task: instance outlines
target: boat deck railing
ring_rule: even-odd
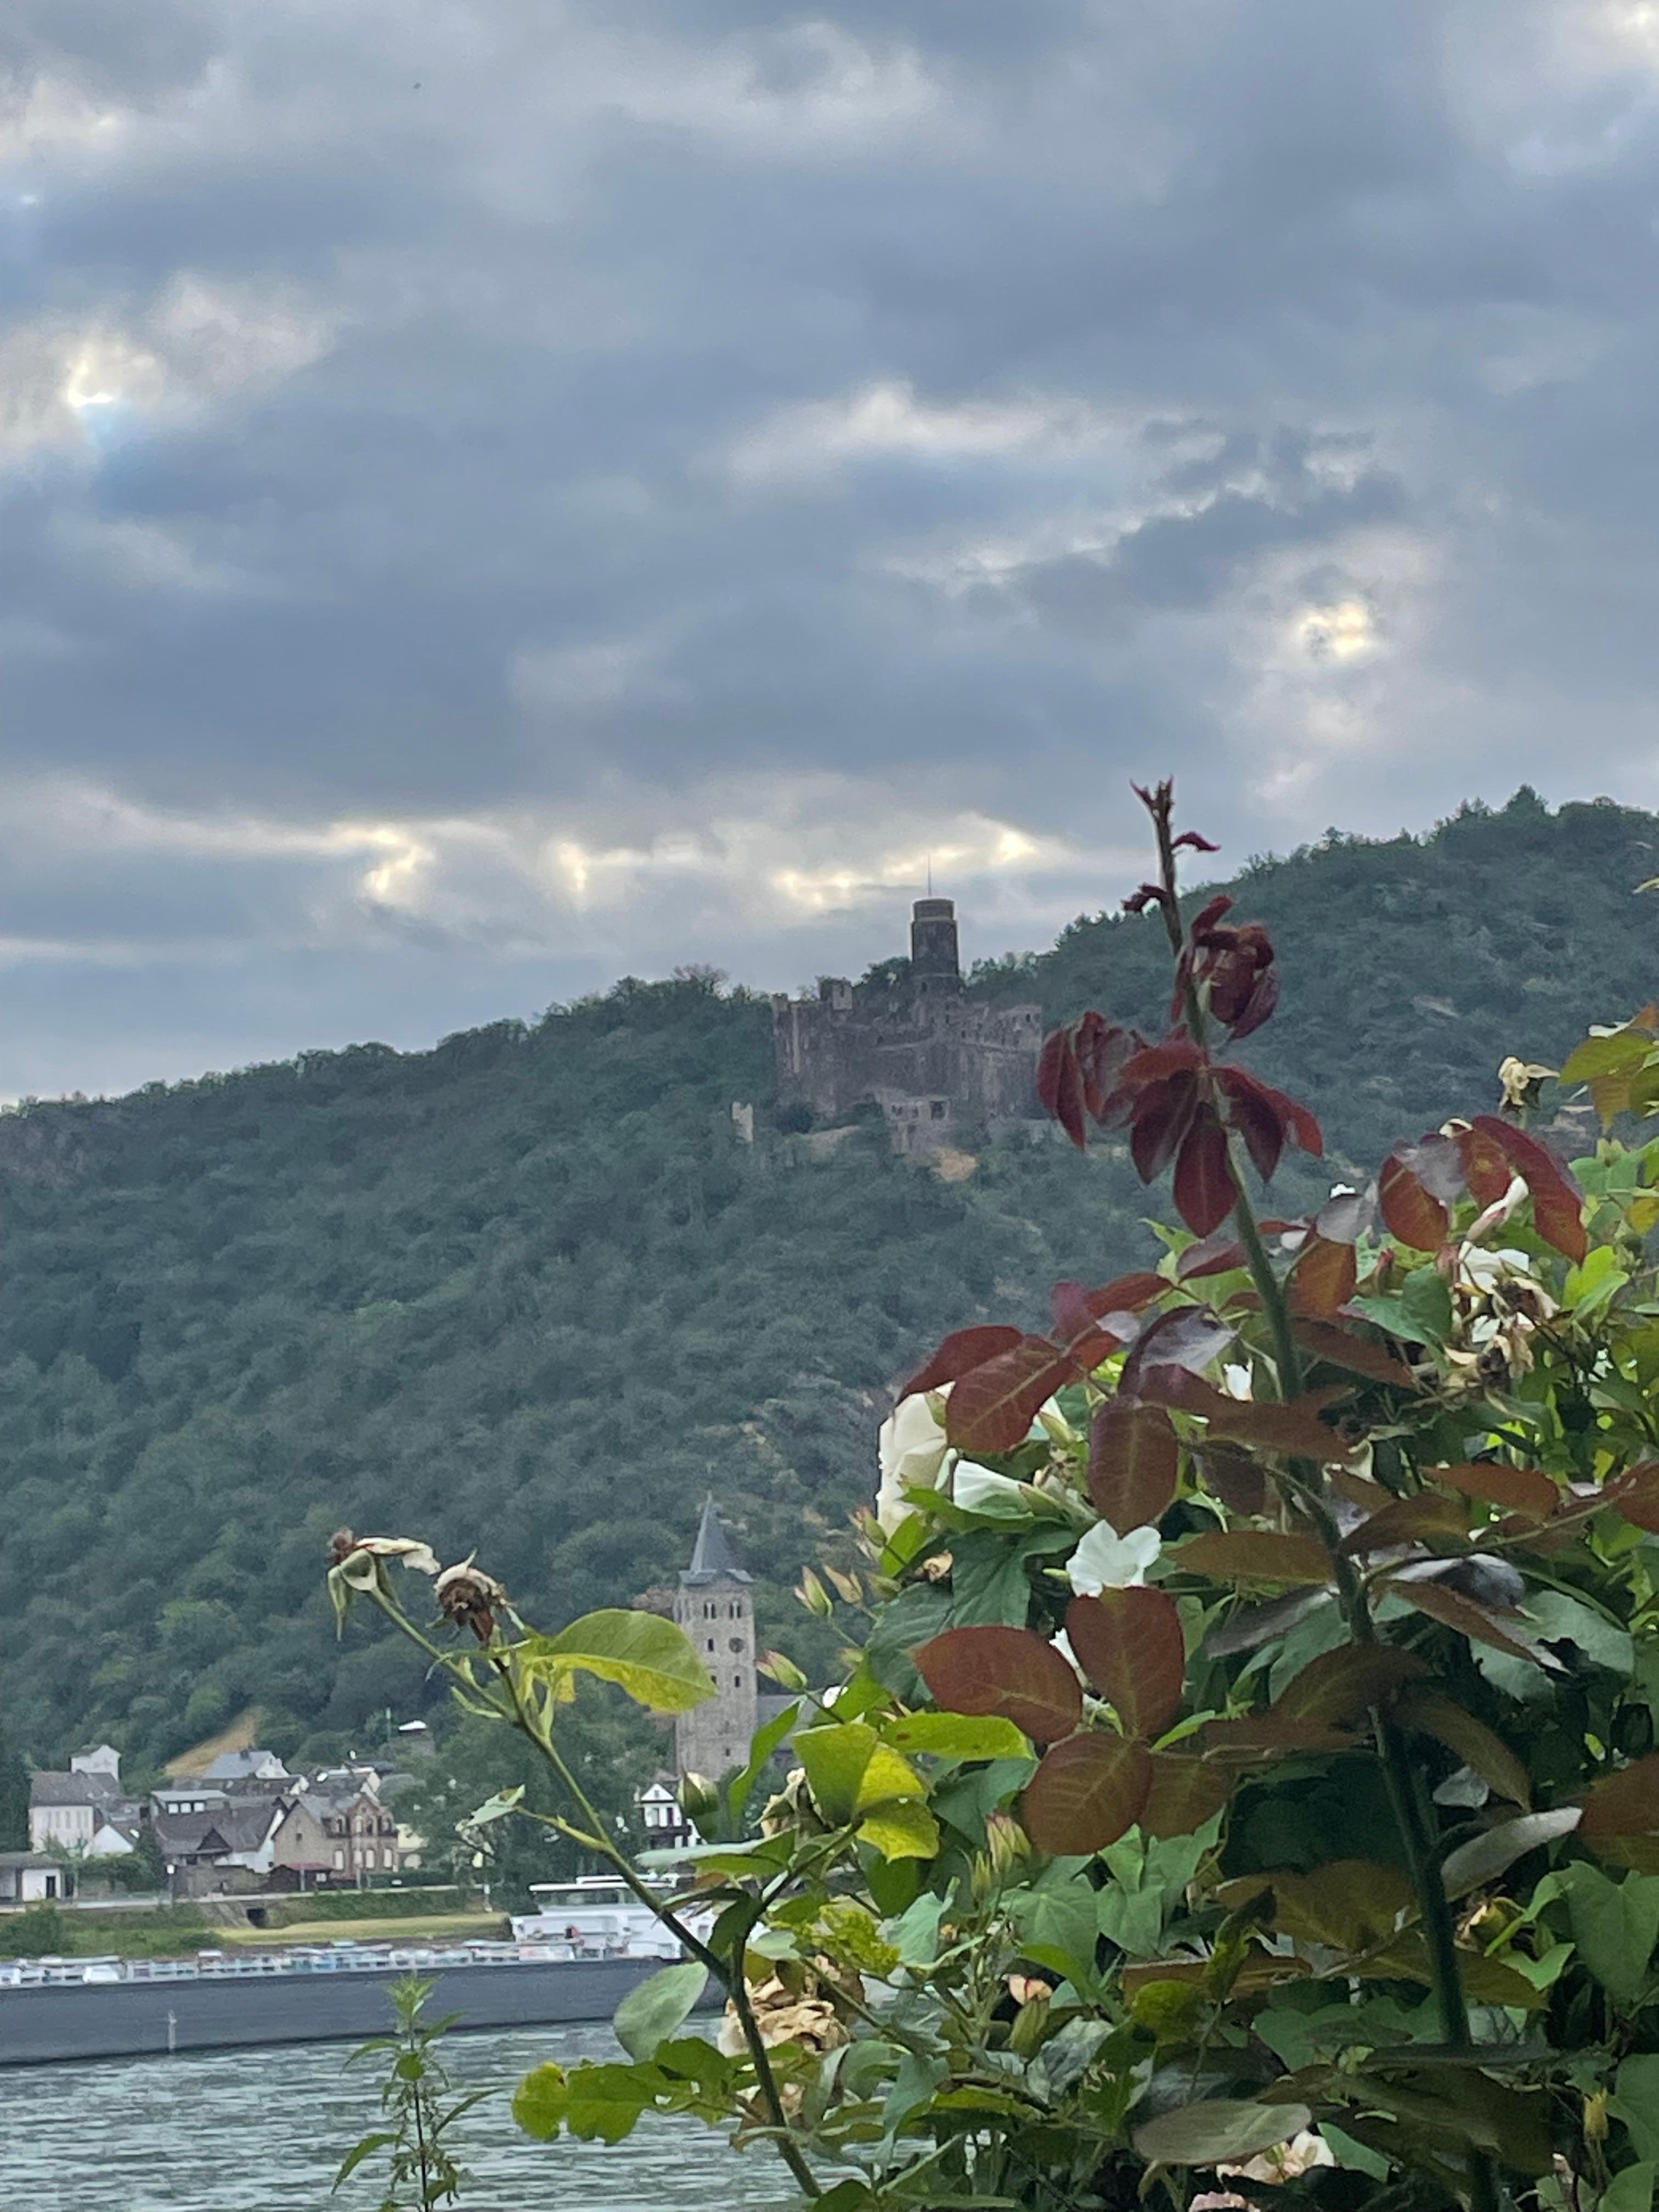
[[[390,1942],[229,1952],[206,1951],[191,1957],[142,1959],[52,1957],[0,1963],[0,1993],[41,1987],[258,1980],[318,1975],[423,1972],[443,1968],[516,1966],[665,1955],[630,1943],[611,1944],[595,1939],[590,1942],[474,1942],[445,1946],[404,1945]]]

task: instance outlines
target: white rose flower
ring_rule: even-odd
[[[1483,1250],[1466,1243],[1458,1254],[1457,1265],[1465,1281],[1476,1291],[1488,1294],[1507,1279],[1535,1280],[1532,1261],[1525,1253],[1510,1247]]]
[[[907,1487],[937,1487],[951,1451],[944,1431],[934,1414],[927,1395],[919,1394],[905,1399],[882,1425],[878,1436],[879,1483],[875,1508],[877,1522],[890,1536],[906,1518],[910,1510],[903,1496]]]
[[[958,1462],[952,1476],[951,1493],[956,1504],[967,1511],[994,1514],[1029,1510],[1029,1501],[1022,1494],[1022,1485],[1014,1480],[969,1462]]]
[[[1085,1534],[1068,1559],[1067,1577],[1075,1595],[1098,1595],[1104,1589],[1135,1587],[1145,1583],[1146,1572],[1161,1553],[1161,1539],[1157,1529],[1149,1524],[1121,1535],[1103,1519]]]

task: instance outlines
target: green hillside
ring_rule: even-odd
[[[872,1483],[873,1432],[894,1382],[943,1329],[988,1314],[1018,1316],[1052,1278],[1107,1275],[1148,1248],[1143,1192],[1121,1158],[1012,1139],[984,1149],[972,1177],[955,1182],[891,1158],[869,1129],[829,1152],[773,1125],[767,1004],[695,975],[457,1036],[424,1054],[368,1046],[105,1103],[34,1105],[0,1121],[0,1677],[9,1732],[42,1758],[105,1734],[142,1760],[165,1758],[257,1702],[277,1749],[331,1753],[389,1705],[406,1718],[432,1696],[405,1654],[358,1623],[337,1646],[319,1591],[325,1538],[338,1522],[478,1551],[546,1625],[665,1581],[684,1560],[703,1492],[721,1498],[762,1579],[762,1635],[811,1656],[811,1627],[786,1595],[803,1561]],[[1500,1056],[1554,1057],[1593,1019],[1622,1014],[1659,990],[1652,906],[1632,890],[1659,868],[1659,818],[1597,803],[1548,813],[1525,793],[1498,814],[1468,810],[1425,842],[1340,840],[1244,872],[1241,908],[1275,926],[1286,982],[1282,1013],[1248,1049],[1255,1064],[1314,1103],[1340,1156],[1370,1165],[1395,1137],[1489,1098]],[[1157,923],[1104,918],[1075,924],[1049,954],[979,971],[975,990],[1040,998],[1054,1018],[1091,1003],[1158,1026]],[[731,1101],[762,1103],[752,1147],[733,1132]]]

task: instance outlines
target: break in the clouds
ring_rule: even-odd
[[[927,868],[963,902],[973,951],[1036,943],[1136,873],[1127,778],[1172,770],[1232,859],[1343,826],[1389,831],[1530,779],[1548,794],[1659,799],[1650,702],[1659,667],[1659,7],[1644,0],[1194,0],[1176,10],[1128,0],[844,0],[794,13],[726,0],[10,0],[0,56],[0,1093],[111,1087],[372,1034],[402,1042],[693,959],[781,985],[888,951]]]

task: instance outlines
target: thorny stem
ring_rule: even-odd
[[[605,1832],[605,1823],[545,1730],[526,1708],[516,1682],[500,1652],[484,1654],[511,1700],[514,1725],[531,1740],[557,1776],[591,1828],[587,1839],[608,1859],[639,1901],[680,1942],[685,1951],[708,1971],[725,1991],[738,2018],[756,2074],[757,2085],[772,2120],[774,2145],[806,2197],[816,2200],[823,2191],[793,2136],[768,2052],[749,2000],[744,1968],[748,1928],[730,1966],[696,1936],[677,1914],[641,1881],[627,1856]],[[386,1590],[377,1586],[373,1594],[376,1601],[400,1629],[447,1671],[454,1672],[454,1656],[422,1634]]]
[[[757,1900],[729,1965],[694,1935],[685,1923],[640,1878],[627,1855],[605,1834],[604,1822],[553,1741],[550,1730],[538,1726],[526,1708],[505,1659],[492,1652],[489,1660],[512,1699],[518,1726],[527,1734],[560,1778],[600,1843],[600,1849],[635,1896],[723,1987],[738,2018],[755,2069],[757,2083],[773,2123],[775,2146],[807,2197],[817,2198],[822,2192],[791,2131],[768,2051],[749,1999],[745,1972],[747,1936],[762,1908]]]
[[[1470,2051],[1473,2040],[1455,1942],[1455,1925],[1440,1870],[1433,1831],[1405,1735],[1382,1709],[1374,1708],[1371,1717],[1385,1786],[1417,1899],[1428,1948],[1444,2039],[1454,2050]],[[1229,1140],[1236,1198],[1231,1217],[1272,1336],[1280,1400],[1290,1401],[1302,1390],[1302,1367],[1284,1287],[1273,1272],[1247,1190],[1235,1146]],[[1289,1485],[1331,1556],[1344,1620],[1356,1644],[1377,1641],[1367,1589],[1352,1560],[1343,1554],[1322,1469],[1311,1461],[1291,1462]],[[1158,841],[1163,897],[1159,904],[1177,964],[1183,950],[1170,798],[1165,786],[1150,806]],[[1470,2147],[1468,2166],[1472,2212],[1498,2212],[1499,2198],[1496,2166],[1487,2153]],[[1185,975],[1185,1015],[1193,1040],[1202,1047],[1207,1036],[1204,1009],[1189,970]]]

